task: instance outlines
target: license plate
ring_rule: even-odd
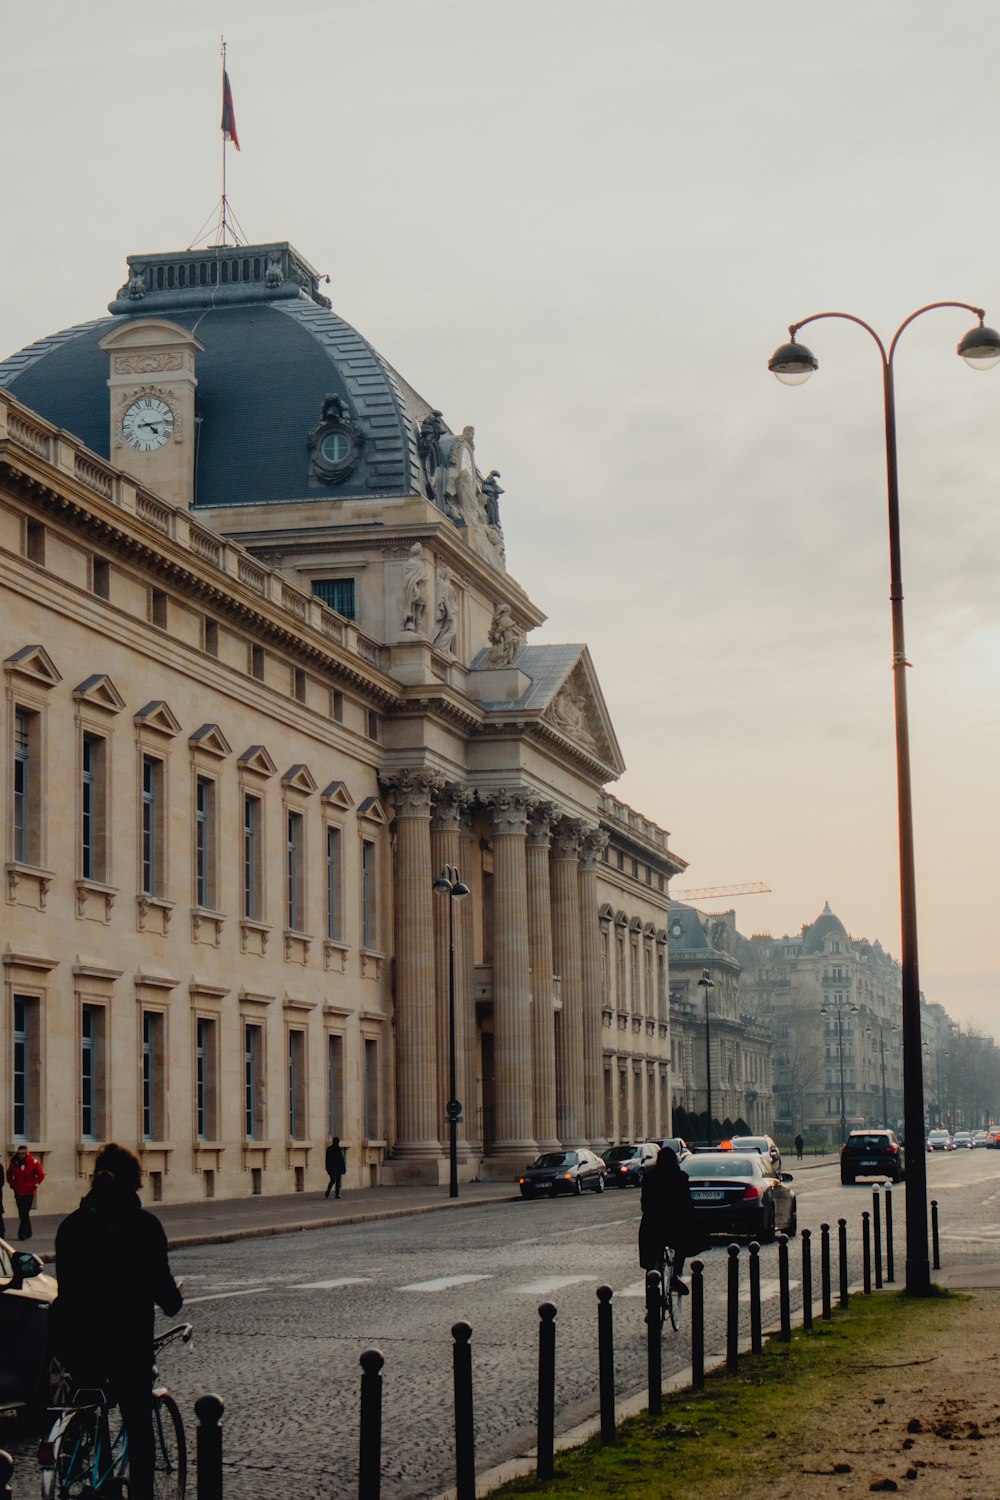
[[[860,1166],[865,1167],[877,1167],[878,1163],[873,1160],[869,1160],[860,1162]]]
[[[724,1192],[717,1190],[700,1190],[696,1189],[692,1191],[692,1197],[697,1200],[720,1200],[724,1198]]]

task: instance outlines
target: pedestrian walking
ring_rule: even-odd
[[[24,1241],[32,1236],[30,1213],[35,1203],[35,1195],[38,1187],[46,1177],[41,1162],[28,1151],[27,1146],[23,1144],[18,1145],[8,1165],[6,1174],[7,1182],[13,1192],[19,1217],[18,1239]]]
[[[695,1243],[694,1209],[687,1175],[682,1169],[676,1153],[670,1147],[661,1147],[655,1163],[644,1174],[641,1191],[642,1214],[639,1231],[639,1261],[644,1270],[660,1269],[664,1246],[669,1246],[676,1252],[671,1286],[675,1292],[685,1296],[690,1288],[680,1279],[687,1255],[693,1250]]]
[[[346,1170],[346,1159],[338,1137],[334,1137],[326,1151],[325,1162],[328,1180],[325,1196],[328,1199],[332,1188],[336,1199],[340,1199],[341,1195],[341,1183]]]
[[[794,1143],[797,1159],[801,1160],[803,1158],[804,1142],[802,1135],[800,1133],[795,1136]]]
[[[182,1306],[182,1291],[171,1274],[166,1235],[159,1220],[140,1205],[141,1166],[137,1157],[125,1147],[109,1142],[97,1154],[91,1190],[57,1229],[55,1245],[58,1269],[58,1296],[52,1310],[55,1344],[70,1370],[76,1388],[105,1389],[119,1404],[128,1434],[129,1500],[153,1500],[154,1446],[152,1419],[153,1342],[155,1305],[172,1317]]]

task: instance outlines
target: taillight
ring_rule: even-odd
[[[754,1185],[750,1185],[745,1190],[741,1201],[754,1200],[762,1197],[762,1190],[758,1187]]]
[[[891,1154],[895,1154],[899,1149],[896,1144],[892,1144],[889,1149]]]

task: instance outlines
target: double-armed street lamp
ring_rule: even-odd
[[[705,1008],[707,1112],[708,1118],[708,1147],[713,1146],[712,1088],[711,1063],[710,1027],[709,1010],[710,990],[716,986],[708,969],[704,969],[702,977],[697,983],[704,990]]]
[[[469,895],[469,889],[461,880],[456,866],[446,864],[437,880],[433,884],[434,892],[448,897],[449,983],[449,1097],[446,1107],[449,1136],[449,1197],[458,1198],[457,1129],[462,1117],[462,1106],[457,1097],[457,1079],[455,1013],[455,973],[454,902]]]
[[[911,781],[905,674],[907,663],[904,641],[893,364],[897,344],[903,331],[922,314],[940,308],[964,309],[975,314],[980,322],[960,339],[956,352],[975,370],[986,370],[1000,361],[1000,334],[984,325],[984,310],[964,302],[944,301],[922,306],[902,321],[887,349],[874,329],[860,317],[844,312],[817,313],[789,326],[789,341],[774,352],[767,366],[784,384],[802,384],[819,366],[814,354],[795,340],[801,327],[826,318],[844,319],[863,328],[876,343],[882,362],[889,534],[891,616],[896,755],[901,929],[904,1136],[910,1147],[906,1200],[906,1289],[909,1294],[929,1295],[931,1287],[927,1224],[926,1164],[923,1151],[913,1147],[923,1139],[924,1113]]]
[[[841,999],[835,999],[832,1003],[837,1015],[840,1091],[840,1141],[842,1146],[846,1143],[847,1129],[845,1102],[845,1083],[843,1045],[842,1013],[846,1003]],[[828,1005],[824,1004],[820,1009],[820,1014],[825,1017],[829,1016],[830,1010]],[[850,1014],[856,1014],[858,1010],[857,1005],[851,1003],[848,1008]]]
[[[876,1028],[879,1035],[880,1058],[881,1064],[881,1080],[883,1104],[883,1123],[888,1129],[889,1121],[887,1099],[884,1039],[885,1022],[877,1021],[866,1026],[866,1035],[873,1035]],[[888,1028],[891,1034],[897,1031],[896,1022],[890,1022]]]

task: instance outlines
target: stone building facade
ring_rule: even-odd
[[[347,1149],[348,1186],[446,1178],[450,1000],[454,999],[460,1176],[511,1175],[540,1147],[667,1132],[671,1050],[666,926],[671,876],[683,868],[664,832],[606,793],[624,763],[586,646],[530,643],[544,617],[508,570],[497,472],[479,467],[472,427],[455,431],[327,303],[314,270],[286,243],[134,258],[107,316],[45,339],[0,364],[0,572],[4,583],[1,819],[6,835],[0,1097],[4,1147],[24,1138],[46,1163],[46,1207],[71,1208],[101,1142],[114,1137],[141,1150],[151,1199],[176,1200],[321,1187],[325,1144],[338,1134]],[[446,866],[470,893],[454,901],[433,888]]]

